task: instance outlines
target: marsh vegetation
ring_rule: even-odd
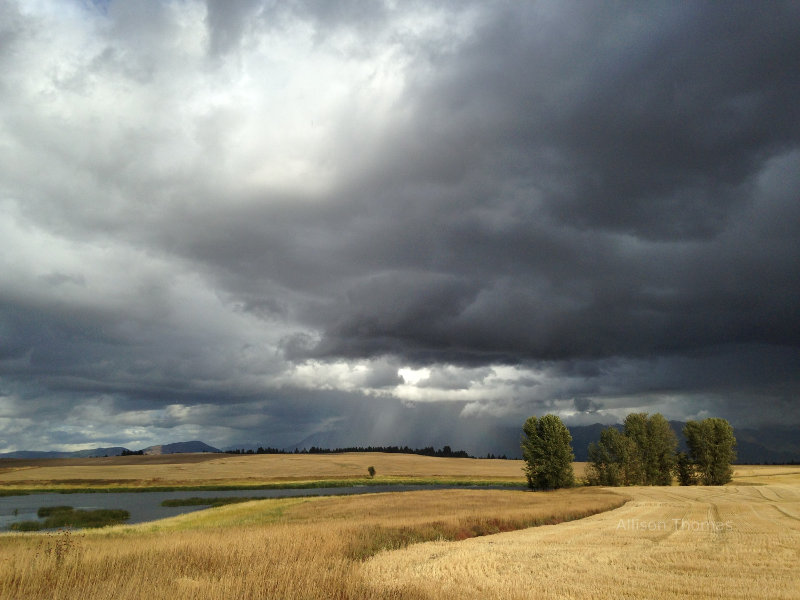
[[[70,506],[52,506],[48,507],[40,507],[37,512],[37,516],[44,520],[36,521],[29,520],[10,524],[11,531],[38,531],[44,529],[54,529],[67,527],[82,528],[95,528],[121,524],[125,522],[131,515],[128,511],[120,509],[111,509],[77,510]]]

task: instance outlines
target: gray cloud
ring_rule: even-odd
[[[443,4],[199,2],[1,4],[0,10],[0,234],[6,243],[0,269],[0,448],[79,444],[82,440],[166,442],[191,433],[218,445],[245,439],[274,445],[324,433],[378,442],[387,432],[440,439],[451,419],[479,438],[481,428],[507,427],[534,411],[555,410],[569,418],[616,418],[629,408],[660,410],[673,419],[713,412],[740,422],[800,422],[795,402],[800,385],[799,238],[800,90],[797,4],[691,4],[473,3]],[[37,431],[29,408],[43,415],[73,414],[75,426],[64,430],[55,416]]]

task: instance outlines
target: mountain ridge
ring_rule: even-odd
[[[150,455],[208,452],[221,453],[221,450],[198,440],[178,442],[161,445],[153,445],[137,451],[132,451],[122,446],[104,447],[70,452],[56,451],[32,451],[28,450],[0,453],[0,458],[42,459],[51,458],[89,458],[119,456],[125,453],[140,453]]]

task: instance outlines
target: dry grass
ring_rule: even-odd
[[[0,461],[0,490],[13,488],[119,486],[132,487],[198,485],[256,485],[262,483],[292,482],[322,480],[349,480],[366,478],[368,466],[375,466],[378,480],[407,479],[434,479],[524,482],[522,460],[461,459],[378,453],[346,453],[326,455],[169,455],[174,458],[141,456],[86,459],[66,459],[30,461]]]
[[[800,465],[774,465],[770,466],[746,465],[736,465],[734,469],[733,479],[732,483],[739,485],[785,484],[791,485],[796,484],[800,484]]]
[[[579,489],[545,493],[504,491],[446,490],[348,497],[266,500],[226,506],[150,524],[117,527],[83,534],[7,534],[0,537],[0,598],[129,599],[316,598],[398,598],[393,591],[370,587],[361,574],[362,559],[382,550],[431,539],[455,539],[540,523],[573,519],[621,505],[623,498],[616,493],[595,489]],[[419,598],[413,590],[402,593],[402,598]]]
[[[771,484],[760,486],[625,488],[634,500],[617,510],[570,523],[509,533],[457,543],[426,543],[376,556],[363,566],[364,579],[383,593],[395,593],[397,597],[509,599],[520,598],[554,599],[575,598],[615,599],[628,598],[689,598],[800,599],[800,579],[796,573],[800,550],[800,485]],[[764,468],[749,468],[739,476],[786,478],[789,472],[766,474]]]

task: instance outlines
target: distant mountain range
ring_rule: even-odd
[[[118,456],[133,452],[125,447],[109,447],[69,452],[43,451],[20,451],[0,454],[0,458],[15,458],[32,459],[55,458],[87,458],[113,456]],[[138,452],[147,455],[174,454],[183,453],[222,452],[217,448],[213,447],[201,441],[188,441],[147,447]]]
[[[350,431],[330,431],[312,435],[284,449],[289,451],[316,448],[340,448],[358,446],[386,446],[390,445],[418,447],[431,446],[442,447],[449,444],[455,450],[465,450],[474,456],[485,456],[489,453],[510,458],[521,458],[520,442],[521,428],[497,426],[487,429],[477,444],[466,439],[423,440],[421,444],[412,440],[408,442],[391,440],[361,440]],[[763,427],[759,428],[735,428],[734,432],[737,439],[737,464],[800,463],[800,429],[793,427]],[[0,454],[0,458],[19,458],[30,459],[53,458],[80,458],[114,456],[131,453],[129,449],[122,447],[109,447],[71,452],[22,451]],[[608,426],[599,424],[569,427],[572,437],[572,445],[577,461],[588,461],[588,446],[599,439],[601,431]],[[148,455],[209,452],[216,453],[223,451],[200,441],[190,441],[148,447],[136,452]],[[685,423],[676,421],[669,422],[678,437],[680,449],[686,449],[682,431]],[[230,448],[256,449],[259,445],[237,445]],[[259,444],[266,447],[270,444]]]

